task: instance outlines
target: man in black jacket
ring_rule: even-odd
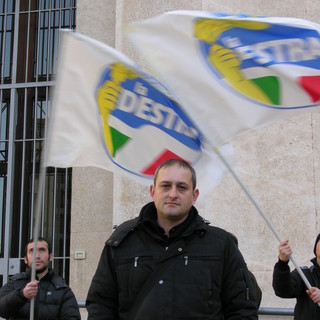
[[[314,251],[315,257],[311,261],[313,265],[310,267],[302,267],[301,269],[310,283],[311,287],[312,288],[308,289],[300,275],[296,269],[290,272],[289,261],[292,251],[287,239],[281,242],[278,247],[279,257],[278,262],[274,265],[273,280],[273,287],[276,295],[282,298],[296,298],[297,302],[294,311],[294,320],[320,319],[320,308],[318,305],[320,301],[320,233],[315,240]]]
[[[207,221],[201,218],[193,205],[198,197],[199,192],[196,188],[196,177],[194,169],[183,160],[171,159],[161,164],[155,174],[154,183],[150,188],[150,193],[153,200],[142,208],[139,217],[124,223],[117,228],[106,243],[88,293],[86,304],[89,320],[109,320],[157,320],[191,319],[230,320],[257,320],[257,306],[254,300],[252,284],[245,262],[232,237],[229,233],[219,228],[209,226]]]
[[[27,266],[27,271],[14,275],[7,284],[0,289],[0,316],[7,319],[17,320],[30,319],[30,300],[35,298],[34,309],[34,319],[41,320],[81,320],[78,304],[72,291],[66,284],[63,278],[55,274],[53,270],[48,267],[52,259],[52,255],[51,248],[47,240],[41,237],[37,240],[36,259],[36,280],[31,281],[31,271],[33,259],[34,247],[34,241],[30,240],[26,246],[25,263]]]

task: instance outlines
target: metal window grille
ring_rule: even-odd
[[[25,269],[23,258],[25,254],[25,244],[33,235],[35,207],[37,196],[40,196],[38,188],[41,156],[47,129],[46,122],[50,115],[51,101],[51,90],[54,85],[54,78],[57,68],[59,44],[59,30],[64,28],[75,29],[76,23],[76,0],[0,0],[0,97],[1,101],[0,124],[0,285],[6,283],[10,275]],[[43,190],[40,194],[43,198],[41,212],[41,224],[40,235],[48,239],[52,245],[54,259],[52,265],[54,269],[68,280],[69,276],[70,218],[71,184],[71,169],[47,168],[46,177]]]

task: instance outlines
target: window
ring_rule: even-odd
[[[71,184],[72,176],[70,169],[47,168],[43,190],[39,191],[41,153],[44,147],[47,127],[46,122],[50,113],[51,103],[51,97],[50,92],[54,85],[54,78],[57,68],[59,44],[59,30],[64,28],[75,29],[76,23],[76,0],[0,0],[0,78],[0,95],[1,101],[0,128],[0,273],[5,283],[11,271],[6,269],[8,259],[19,261],[20,271],[24,270],[24,245],[33,234],[37,197],[42,197],[40,234],[51,241],[54,255],[53,268],[68,280],[69,276]]]

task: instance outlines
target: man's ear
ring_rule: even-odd
[[[49,255],[49,261],[52,262],[53,258],[53,254],[51,252]]]
[[[199,195],[199,189],[195,189],[193,192],[193,203],[192,204],[194,205]]]
[[[153,199],[154,193],[154,185],[150,185],[150,194],[152,199]]]
[[[27,257],[25,255],[24,260],[24,262],[27,266]]]

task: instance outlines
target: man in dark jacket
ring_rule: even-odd
[[[287,239],[281,242],[278,247],[279,255],[279,261],[274,265],[273,280],[273,287],[276,295],[282,298],[296,298],[297,302],[294,311],[294,320],[320,319],[320,308],[319,306],[320,298],[320,233],[315,240],[314,251],[315,257],[310,261],[314,264],[310,267],[302,267],[301,269],[310,283],[311,287],[309,290],[296,269],[290,272],[289,261],[292,251]]]
[[[34,319],[41,320],[76,320],[81,319],[78,305],[75,297],[72,291],[66,284],[63,278],[55,274],[53,270],[49,268],[49,264],[52,260],[52,253],[48,241],[43,238],[39,238],[37,242],[36,259],[36,273],[37,279],[31,282],[31,271],[33,259],[34,245],[34,241],[30,240],[26,246],[25,262],[27,266],[27,271],[14,275],[7,284],[0,289],[0,316],[6,319],[30,319],[30,299],[35,298],[34,309]]]
[[[153,320],[196,319],[225,320],[258,319],[257,306],[254,300],[252,284],[245,262],[232,237],[229,233],[219,228],[209,226],[207,221],[201,218],[193,205],[198,197],[199,192],[196,188],[196,176],[193,168],[186,162],[174,158],[161,164],[157,170],[150,191],[153,201],[142,208],[139,217],[124,223],[117,228],[106,243],[88,293],[86,304],[89,319],[94,320],[108,319],[119,320]]]

